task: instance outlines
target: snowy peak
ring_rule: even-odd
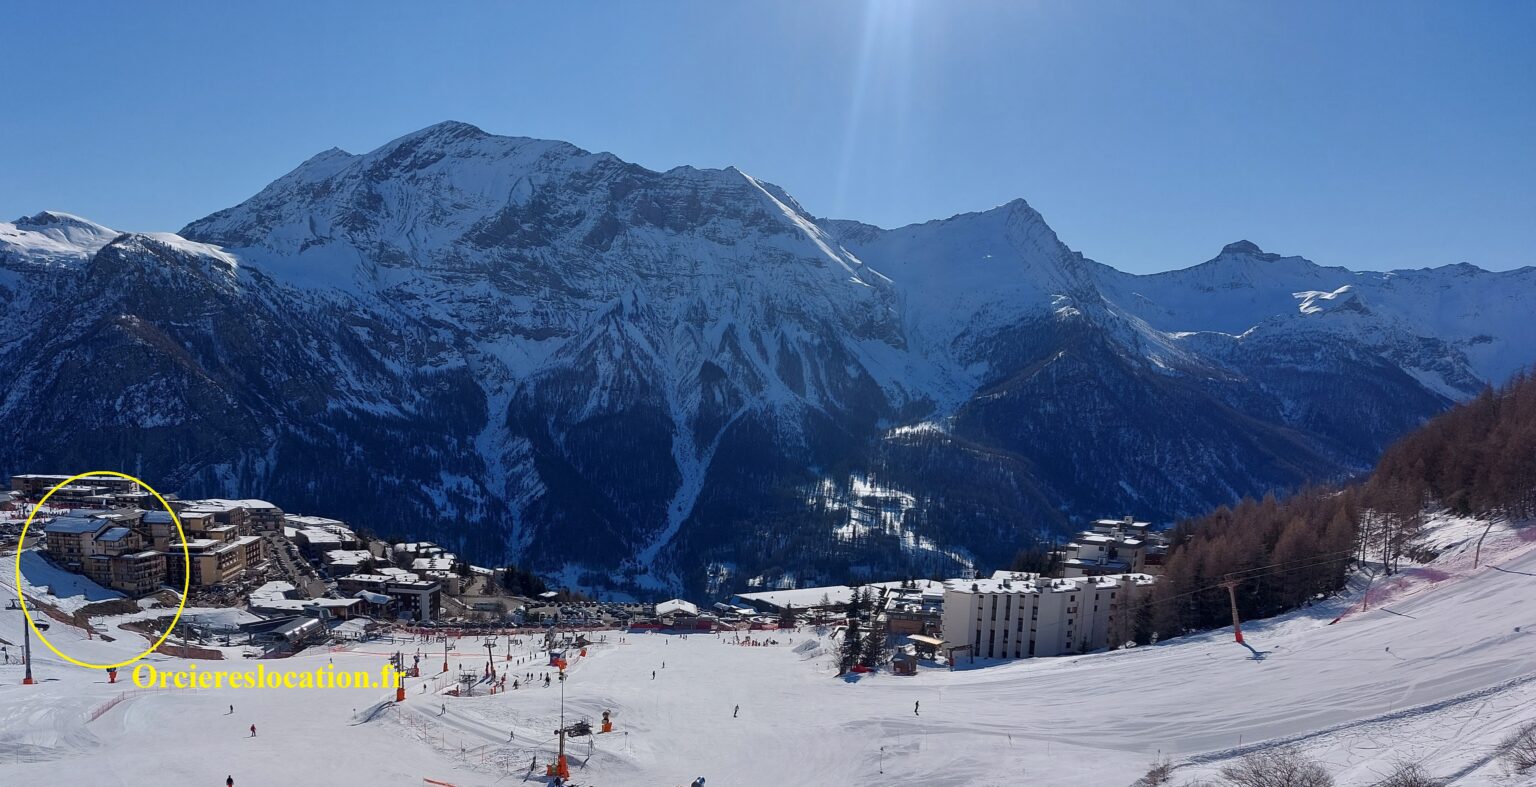
[[[333,147],[312,157],[301,164],[278,182],[286,180],[317,181],[329,178],[357,157],[337,147]]]
[[[81,262],[119,235],[117,231],[75,215],[53,211],[43,211],[32,216],[20,218],[12,223],[0,223],[0,262],[13,259],[24,264],[67,264]]]
[[[132,342],[146,353],[134,378],[72,377],[80,401],[115,401],[102,389],[160,375],[184,388],[145,386],[140,420],[103,410],[97,421],[121,425],[122,440],[63,435],[46,445],[75,445],[137,467],[141,432],[163,406],[185,424],[244,418],[224,446],[189,455],[194,427],[144,464],[148,473],[228,484],[217,492],[264,493],[261,482],[321,478],[292,496],[307,507],[318,489],[336,488],[337,515],[377,522],[420,522],[460,536],[492,559],[513,553],[545,568],[619,570],[627,587],[702,585],[705,577],[673,574],[715,559],[747,572],[822,560],[825,518],[801,516],[813,489],[867,473],[912,501],[909,536],[966,560],[1011,557],[1021,534],[1068,516],[1131,510],[1167,518],[1368,466],[1382,446],[1449,402],[1536,359],[1528,304],[1536,297],[1536,270],[1491,274],[1465,267],[1369,274],[1322,266],[1240,241],[1192,268],[1144,277],[1123,273],[1071,251],[1026,200],[895,229],[813,217],[783,189],[739,170],[678,167],[660,172],[557,141],[495,135],[450,121],[408,134],[362,154],[324,150],[242,203],[190,224],[181,235],[118,233],[65,214],[43,214],[0,227],[0,333],[24,338],[0,354],[0,375],[34,374],[37,398],[13,406],[42,420],[57,404],[57,341],[79,345],[76,369],[95,370],[123,349],[95,328],[133,317]],[[885,565],[912,567],[906,534],[883,545]],[[862,566],[872,546],[861,538],[843,556]],[[399,470],[374,489],[379,466]],[[232,464],[208,471],[210,454]]]
[[[1300,301],[1298,309],[1301,314],[1308,315],[1335,313],[1346,311],[1362,314],[1370,314],[1360,298],[1357,289],[1351,285],[1345,285],[1331,292],[1310,291],[1298,292],[1292,295]]]
[[[317,155],[242,204],[190,224],[181,234],[233,248],[262,248],[287,253],[339,241],[369,252],[380,243],[428,256],[461,241],[481,246],[511,236],[531,244],[548,243],[555,234],[580,228],[589,230],[615,202],[628,200],[641,219],[675,232],[707,219],[730,198],[753,193],[736,170],[700,170],[684,166],[659,174],[604,153],[591,153],[564,142],[492,135],[468,124],[448,121],[399,138],[356,157],[336,149]],[[693,191],[678,197],[695,203],[665,218],[658,191]],[[779,188],[767,186],[776,199],[803,213]]]
[[[42,211],[32,216],[17,219],[14,223],[18,228],[37,231],[58,239],[69,239],[79,242],[89,239],[114,236],[116,231],[75,215],[56,211]]]
[[[452,120],[447,120],[426,127],[417,131],[399,138],[397,142],[412,140],[436,140],[449,141],[465,139],[481,139],[491,136],[475,125],[460,121]]]

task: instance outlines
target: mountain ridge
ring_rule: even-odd
[[[651,170],[562,142],[490,135],[468,124],[447,121],[360,154],[324,150],[240,204],[188,224],[179,235],[127,234],[92,250],[99,231],[71,244],[16,224],[0,224],[0,306],[9,306],[6,371],[31,384],[0,402],[0,415],[38,427],[0,455],[0,465],[21,468],[97,455],[211,493],[270,496],[399,534],[435,537],[483,560],[524,559],[577,585],[653,592],[835,577],[860,564],[923,574],[1006,558],[1024,542],[1066,530],[1070,520],[1126,511],[1168,519],[1247,495],[1367,468],[1387,441],[1536,357],[1536,338],[1521,320],[1520,299],[1536,292],[1536,268],[1497,273],[1461,268],[1362,274],[1233,242],[1206,263],[1160,274],[1126,274],[1069,249],[1026,200],[895,229],[812,216],[782,189],[732,168]],[[171,382],[161,409],[142,397],[121,414],[88,401],[159,377]],[[48,423],[53,404],[60,391],[119,437]],[[204,451],[135,445],[135,434],[196,444],[221,407],[233,414]],[[89,375],[125,340],[144,348],[120,379]],[[106,258],[95,268],[37,267],[57,254]],[[36,328],[51,321],[75,338],[63,346]]]

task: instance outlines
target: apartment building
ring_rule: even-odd
[[[911,635],[925,635],[940,630],[942,622],[944,583],[932,580],[920,579],[914,580],[874,583],[865,587],[866,591],[872,591],[877,605],[882,606],[888,632],[892,634]]]
[[[186,539],[187,552],[191,558],[191,587],[206,587],[226,584],[244,577],[260,568],[268,559],[265,540],[251,533],[250,519],[222,506],[201,506],[205,501],[192,501],[192,505],[178,512]],[[163,510],[143,513],[143,521],[149,536],[149,547],[166,554],[166,581],[173,586],[180,586],[186,570],[180,541],[171,515]]]
[[[942,615],[943,636],[950,650],[968,652],[972,657],[1014,659],[1088,651],[1112,644],[1114,635],[1130,621],[1119,616],[1131,614],[1128,602],[1138,590],[1152,585],[1153,578],[1143,573],[1071,578],[1045,578],[1033,573],[999,574],[990,579],[964,579],[946,581]]]
[[[144,493],[135,481],[111,476],[92,476],[77,480],[69,486],[58,489],[49,499],[50,506],[68,507],[65,500],[83,505],[92,496]],[[37,501],[51,489],[70,479],[70,475],[56,474],[20,474],[11,476],[11,488],[30,501]]]
[[[256,532],[276,532],[282,528],[286,514],[281,508],[267,501],[256,499],[225,499],[213,498],[182,501],[178,503],[178,512],[196,511],[213,515],[215,523],[234,526]]]
[[[102,520],[83,516],[57,516],[43,528],[46,539],[46,550],[55,562],[73,571],[84,573],[85,562],[94,551],[94,539],[96,534],[105,530],[111,524]]]
[[[109,575],[105,584],[130,596],[140,596],[153,592],[166,584],[166,558],[164,554],[153,550],[142,550],[135,552],[122,554],[109,561]]]
[[[433,620],[437,617],[441,604],[442,585],[438,582],[419,579],[408,572],[398,569],[382,569],[376,574],[353,573],[338,579],[337,588],[342,595],[354,595],[362,590],[388,596],[396,601],[403,616],[419,621]]]
[[[42,528],[48,552],[57,563],[114,589],[137,595],[166,584],[178,588],[189,571],[193,587],[223,585],[250,575],[267,561],[265,541],[251,531],[258,528],[273,530],[283,527],[284,513],[277,507],[262,500],[170,500],[176,515],[164,510],[142,510],[147,494],[136,482],[112,477],[91,477],[57,490],[49,500],[50,506],[83,508],[73,515],[56,517]],[[13,493],[25,499],[36,499],[70,477],[62,475],[24,474],[11,477]],[[177,528],[178,518],[185,535],[186,558]]]
[[[208,527],[227,527],[241,535],[248,534],[252,529],[251,512],[240,501],[217,499],[178,501],[174,504],[179,515],[185,520],[191,517],[208,517],[213,523]]]
[[[284,532],[309,558],[318,559],[328,552],[336,550],[354,550],[362,548],[362,541],[343,521],[317,516],[286,514],[284,518]]]
[[[83,574],[99,584],[133,596],[143,595],[159,588],[166,580],[166,562],[164,554],[148,548],[136,512],[94,512],[86,516],[57,517],[44,527],[46,551],[63,567]]]
[[[1150,531],[1150,522],[1137,521],[1128,516],[1123,519],[1102,519],[1095,521],[1090,529],[1082,531],[1057,554],[1061,559],[1062,575],[1068,578],[1114,574],[1144,572],[1149,562],[1149,556],[1160,555],[1164,545],[1163,536]]]

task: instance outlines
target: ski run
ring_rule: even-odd
[[[688,634],[600,631],[584,657],[571,652],[564,695],[565,724],[613,713],[614,731],[569,739],[570,785],[687,785],[703,775],[709,785],[1129,785],[1163,756],[1174,764],[1174,785],[1212,778],[1236,757],[1265,748],[1291,747],[1324,765],[1341,785],[1373,785],[1398,762],[1413,761],[1457,787],[1531,785],[1536,779],[1507,772],[1496,745],[1512,729],[1536,718],[1536,529],[1493,526],[1474,570],[1472,552],[1484,523],[1442,518],[1426,532],[1440,556],[1386,579],[1359,572],[1347,593],[1283,616],[1245,626],[1246,647],[1223,629],[1142,647],[1077,656],[925,667],[912,677],[877,673],[839,678],[832,662],[836,632],[813,629]],[[404,632],[342,648],[313,648],[285,660],[192,662],[156,654],[147,661],[157,669],[226,672],[342,670],[379,673],[390,654],[421,655],[422,678],[407,678],[404,703],[386,688],[137,690],[125,669],[114,686],[101,671],[66,665],[35,642],[37,685],[20,685],[21,612],[0,609],[0,635],[11,658],[0,670],[0,785],[218,785],[231,776],[237,785],[543,785],[561,721],[561,688],[539,636],[495,637],[491,651],[520,688],[448,697],[441,641]],[[86,639],[83,630],[55,623],[48,636],[73,657],[103,662],[130,657],[141,638]],[[484,670],[486,637],[467,635],[447,643],[451,670]],[[15,594],[9,571],[0,592]]]

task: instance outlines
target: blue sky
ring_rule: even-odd
[[[1072,248],[1124,270],[1151,271],[1194,265],[1240,237],[1272,250],[1357,268],[1417,267],[1467,261],[1496,270],[1536,263],[1536,3],[1528,2],[888,2],[661,3],[24,3],[5,6],[0,219],[47,209],[78,213],[119,229],[170,230],[247,197],[316,152],[336,146],[358,153],[441,119],[461,119],[494,133],[563,139],[655,168],[730,165],[781,185],[813,213],[895,226],[1028,198]]]

